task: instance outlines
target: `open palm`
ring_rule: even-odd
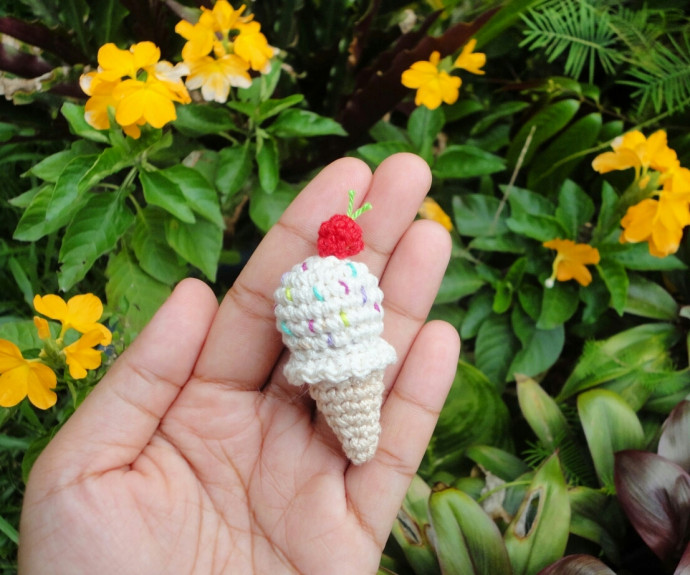
[[[459,344],[456,332],[443,322],[424,323],[451,251],[448,235],[439,225],[426,221],[411,222],[431,182],[427,166],[417,157],[401,153],[386,160],[373,175],[363,163],[348,158],[330,164],[308,185],[265,238],[219,308],[210,288],[195,280],[183,280],[151,322],[47,447],[31,471],[22,514],[19,560],[21,574],[192,573],[274,574],[375,573],[393,520],[425,448],[454,373]],[[357,204],[369,200],[375,209],[359,218],[367,248],[358,256],[381,280],[386,311],[384,338],[396,348],[400,361],[386,371],[387,396],[382,411],[382,434],[376,457],[362,466],[351,465],[306,391],[288,384],[281,373],[286,354],[274,320],[272,295],[283,271],[312,254],[319,224],[335,213],[345,213],[348,189],[357,190]]]

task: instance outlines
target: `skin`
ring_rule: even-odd
[[[432,181],[427,165],[416,156],[400,153],[384,161],[374,174],[360,161],[347,157],[329,165],[304,189],[265,238],[220,306],[210,289],[199,280],[185,279],[39,457],[29,477],[21,520],[19,556],[20,574],[107,574],[322,573],[359,575],[376,572],[382,551],[405,492],[425,450],[456,369],[460,343],[456,331],[443,321],[424,323],[450,256],[450,240],[446,231],[433,221],[412,221]],[[382,411],[382,434],[375,458],[362,466],[351,465],[305,389],[287,384],[281,369],[288,356],[274,323],[272,294],[285,270],[314,253],[318,226],[335,213],[346,213],[349,188],[357,191],[355,207],[369,200],[375,208],[358,218],[367,248],[355,257],[380,277],[386,315],[383,337],[397,349],[398,362],[386,371],[387,394]]]

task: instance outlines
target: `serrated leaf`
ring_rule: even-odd
[[[644,432],[637,416],[628,404],[617,394],[611,391],[602,389],[597,389],[584,392],[577,397],[577,409],[597,474],[602,485],[609,488],[613,488],[614,471],[614,453],[621,450],[630,449],[642,449],[644,445]]]
[[[117,193],[108,192],[91,195],[84,206],[66,229],[59,253],[60,270],[57,275],[60,289],[65,292],[69,290],[86,275],[97,259],[115,248],[120,237],[133,223],[134,217],[131,211],[125,206],[123,197]]]
[[[481,148],[470,145],[451,145],[446,148],[437,158],[432,168],[432,172],[436,178],[445,179],[455,178],[460,179],[477,177],[502,171],[506,168],[504,160],[500,157],[485,151]]]
[[[188,204],[195,213],[212,222],[219,228],[224,228],[224,220],[221,212],[217,194],[215,190],[205,177],[196,169],[179,164],[160,171],[160,173],[179,187]]]
[[[436,297],[435,303],[450,303],[458,300],[477,291],[486,282],[478,273],[475,266],[471,265],[468,261],[462,258],[452,258],[450,261]]]
[[[517,513],[506,530],[504,537],[514,575],[533,575],[563,556],[569,536],[570,509],[565,480],[557,454],[554,454],[542,464],[536,472],[525,497]]]
[[[235,194],[244,186],[252,171],[252,158],[249,145],[243,146],[234,146],[222,149],[219,153],[218,169],[216,173],[215,181],[216,187],[220,190],[223,203]]]
[[[280,170],[277,142],[272,138],[268,138],[263,140],[257,148],[256,157],[258,168],[259,181],[263,190],[267,193],[272,193],[278,184],[279,178],[279,168]]]
[[[168,217],[165,212],[155,207],[148,206],[139,212],[131,239],[131,244],[139,264],[143,270],[157,280],[168,285],[172,285],[184,277],[186,270],[186,265],[165,240],[165,223]]]
[[[155,171],[139,171],[139,178],[142,185],[144,196],[148,204],[158,206],[174,216],[181,221],[189,224],[194,223],[196,219],[187,199],[178,185],[163,174],[159,169]]]
[[[334,120],[328,117],[322,116],[310,111],[291,108],[281,112],[273,124],[271,124],[266,130],[276,137],[286,138],[295,137],[308,137],[330,135],[346,136],[347,134],[340,124]]]
[[[109,309],[117,319],[118,328],[124,333],[127,345],[140,332],[171,293],[170,287],[156,280],[144,272],[126,251],[122,251],[116,254],[111,255],[106,271],[107,282],[105,288]]]
[[[215,281],[222,245],[223,234],[222,229],[215,224],[203,219],[198,219],[193,223],[183,222],[174,218],[169,218],[165,227],[165,236],[168,243],[176,253],[189,263],[201,270],[210,281]]]
[[[446,488],[432,492],[429,501],[429,508],[432,526],[436,535],[436,548],[440,565],[443,573],[460,573],[470,575],[491,575],[510,573],[510,562],[501,534],[495,523],[472,497],[457,489]]]

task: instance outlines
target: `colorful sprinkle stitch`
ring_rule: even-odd
[[[374,303],[374,306],[373,306],[376,311],[379,312],[381,311],[379,306],[378,303]]]
[[[368,299],[366,294],[365,287],[363,286],[361,286],[361,290],[362,298],[363,298],[362,305],[364,305],[367,303],[367,299]]]
[[[312,319],[310,319],[308,323],[308,327],[311,332],[314,333],[315,333],[314,324],[314,320]]]
[[[350,324],[346,315],[344,311],[341,311],[340,314],[341,319],[346,327],[349,327],[350,325]]]
[[[323,296],[319,293],[315,285],[313,288],[314,297],[315,296],[318,301],[324,301],[324,300]]]
[[[285,322],[281,322],[281,328],[283,332],[290,336],[291,336],[295,335],[291,331],[287,326]]]
[[[355,266],[352,262],[348,262],[348,268],[349,266],[352,272],[352,276],[355,277],[357,276],[357,271]]]
[[[288,286],[285,290],[285,296],[288,301],[292,301],[291,288],[289,287]]]
[[[346,296],[347,295],[349,295],[349,288],[347,284],[341,280],[339,280],[338,283],[344,287]]]
[[[303,271],[307,271],[308,267],[307,266],[306,261],[302,263],[302,267],[301,265]]]
[[[334,343],[331,332],[330,334],[329,332],[327,335],[327,343],[329,347],[334,347]]]

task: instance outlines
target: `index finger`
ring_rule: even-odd
[[[225,383],[234,389],[257,390],[267,381],[283,347],[281,336],[275,326],[273,295],[283,273],[316,252],[316,241],[320,224],[334,214],[347,212],[348,190],[356,190],[355,206],[369,200],[375,209],[364,214],[357,221],[361,225],[366,248],[359,258],[367,264],[373,273],[379,275],[384,269],[391,251],[413,219],[430,183],[430,172],[425,162],[413,154],[397,154],[384,161],[373,175],[364,162],[351,158],[344,158],[329,165],[303,190],[263,240],[226,296],[211,328],[204,349],[195,369],[195,376],[201,380]]]

